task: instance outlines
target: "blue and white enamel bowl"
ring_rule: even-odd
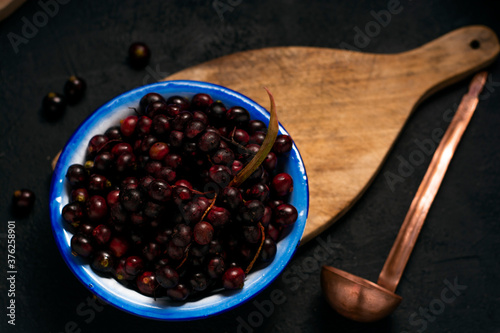
[[[294,179],[294,188],[290,201],[297,209],[299,214],[296,222],[277,244],[277,253],[275,259],[268,265],[252,272],[246,278],[243,289],[236,291],[223,291],[195,301],[173,302],[165,298],[155,300],[125,287],[112,278],[104,278],[97,275],[86,263],[71,254],[70,243],[72,233],[64,228],[64,222],[61,216],[62,209],[68,202],[68,187],[65,177],[68,167],[72,164],[84,162],[86,148],[89,141],[94,135],[104,133],[107,128],[118,125],[120,120],[133,113],[129,107],[136,107],[141,97],[150,92],[156,92],[166,96],[179,95],[190,97],[197,93],[207,93],[215,100],[222,100],[227,107],[238,105],[248,109],[252,119],[258,119],[268,123],[270,115],[267,110],[248,98],[236,92],[218,85],[193,81],[166,81],[134,89],[115,98],[101,107],[85,120],[71,137],[62,151],[53,175],[50,192],[50,210],[53,233],[58,247],[64,260],[75,275],[92,293],[116,307],[125,311],[142,317],[161,320],[189,320],[203,318],[229,310],[252,298],[268,286],[284,269],[298,246],[305,227],[308,210],[308,183],[305,168],[297,147],[294,144],[284,171],[289,173]],[[286,130],[280,125],[279,134],[287,134]]]

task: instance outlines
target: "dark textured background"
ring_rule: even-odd
[[[235,7],[220,19],[210,1],[72,1],[59,7],[59,12],[15,53],[7,37],[10,32],[21,34],[24,16],[30,20],[42,7],[35,1],[30,1],[0,24],[0,223],[0,233],[6,233],[6,222],[13,218],[8,208],[13,191],[24,186],[33,189],[37,195],[36,206],[31,217],[17,220],[17,318],[15,328],[6,324],[6,237],[0,238],[0,268],[0,332],[63,332],[68,322],[74,322],[82,332],[131,332],[178,331],[237,332],[240,319],[256,318],[254,300],[222,315],[193,322],[157,322],[134,317],[108,305],[91,315],[79,316],[75,309],[90,296],[65,265],[54,243],[49,222],[48,195],[51,172],[50,161],[80,123],[95,109],[118,94],[154,80],[148,70],[134,71],[127,66],[125,58],[128,45],[135,40],[145,41],[152,49],[153,55],[149,71],[163,76],[210,59],[239,51],[272,46],[298,45],[337,48],[343,42],[354,45],[354,27],[362,28],[373,19],[369,11],[387,9],[387,1],[309,1],[287,0],[276,1],[220,0]],[[447,173],[397,291],[403,298],[402,304],[390,317],[374,324],[359,324],[344,319],[332,311],[322,297],[319,284],[319,264],[329,264],[372,280],[376,279],[431,157],[391,191],[383,174],[397,171],[400,156],[405,159],[416,149],[415,139],[423,140],[431,137],[432,130],[447,127],[446,111],[455,106],[466,91],[468,80],[449,87],[425,101],[409,120],[380,174],[366,193],[347,215],[319,237],[333,246],[330,255],[319,263],[313,258],[320,244],[315,239],[300,249],[282,275],[255,299],[259,303],[269,300],[272,291],[281,290],[287,298],[253,331],[260,332],[494,332],[500,332],[500,231],[499,218],[500,152],[500,62],[496,61],[490,68],[492,82],[482,99]],[[460,27],[471,24],[485,24],[500,34],[500,9],[497,1],[402,1],[403,10],[364,48],[363,52],[392,53],[411,49]],[[83,76],[88,82],[87,96],[79,105],[69,108],[60,122],[48,123],[40,115],[41,98],[50,90],[61,91],[66,78],[73,73]],[[438,314],[423,320],[418,311],[437,304],[445,285],[445,278],[468,287]]]

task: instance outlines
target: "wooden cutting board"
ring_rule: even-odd
[[[302,244],[319,234],[343,215],[363,193],[377,173],[411,113],[421,101],[440,89],[462,79],[493,62],[500,50],[498,39],[492,30],[483,26],[468,26],[451,32],[416,49],[398,54],[374,54],[324,48],[302,47],[276,47],[242,52],[222,57],[181,71],[165,78],[165,80],[200,80],[222,85],[242,93],[267,108],[270,102],[262,86],[268,87],[276,99],[279,120],[292,136],[303,158],[309,179],[310,193],[310,209]]]
[[[27,0],[0,0],[0,21],[1,21],[7,17],[26,1]]]

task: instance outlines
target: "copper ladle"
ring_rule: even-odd
[[[328,302],[332,308],[342,315],[353,320],[363,322],[370,322],[382,319],[392,313],[400,303],[402,298],[394,293],[397,287],[422,227],[427,214],[441,183],[450,161],[463,134],[475,110],[478,101],[478,97],[485,83],[487,76],[487,72],[482,72],[475,75],[469,87],[469,91],[463,98],[450,124],[432,158],[431,162],[407,214],[378,279],[377,284],[333,267],[323,266],[321,274],[321,286]]]

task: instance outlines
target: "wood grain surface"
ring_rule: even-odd
[[[0,21],[1,21],[7,17],[26,1],[27,0],[0,0]]]
[[[411,113],[421,101],[441,88],[460,80],[491,63],[500,51],[498,39],[494,32],[485,26],[468,26],[451,32],[416,49],[398,54],[373,54],[343,50],[307,47],[277,47],[242,52],[226,56],[189,68],[167,77],[165,80],[198,80],[219,84],[240,92],[267,108],[269,102],[263,86],[268,87],[275,97],[280,121],[293,138],[304,160],[309,180],[310,192],[310,210],[302,242],[306,242],[323,231],[347,211],[366,189],[376,174]]]

